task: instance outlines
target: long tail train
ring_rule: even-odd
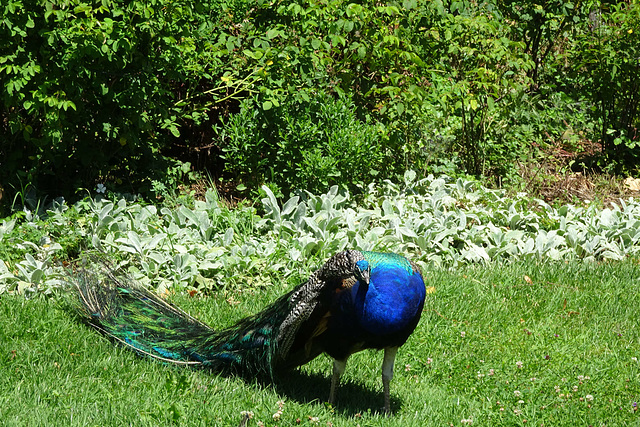
[[[278,316],[277,303],[270,307],[268,313],[262,312],[260,317],[255,316],[244,319],[229,329],[217,331],[124,276],[105,267],[99,270],[82,270],[75,278],[74,282],[79,298],[79,311],[87,323],[111,338],[143,355],[173,364],[197,365],[223,371],[254,374],[272,374],[271,356],[274,352],[275,325],[284,320],[286,313]]]

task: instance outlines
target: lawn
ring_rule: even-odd
[[[428,295],[421,322],[398,356],[391,388],[393,416],[385,417],[379,412],[383,402],[380,377],[381,353],[365,351],[350,358],[335,407],[324,404],[329,392],[330,360],[324,356],[272,384],[233,377],[224,377],[208,371],[168,366],[140,357],[112,343],[84,325],[65,309],[64,297],[26,299],[3,294],[0,302],[0,418],[5,425],[240,425],[243,410],[254,413],[246,425],[361,425],[407,426],[440,425],[627,425],[640,423],[636,405],[640,398],[639,269],[635,259],[621,262],[590,263],[576,262],[490,264],[424,272],[425,281],[436,290]],[[263,290],[214,294],[205,298],[174,295],[173,301],[209,324],[224,326],[263,307],[284,291],[277,283]]]

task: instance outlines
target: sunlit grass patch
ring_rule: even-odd
[[[630,260],[620,263],[526,263],[425,271],[426,282],[436,290],[428,295],[422,320],[398,356],[391,390],[394,415],[388,419],[380,413],[383,402],[380,375],[382,353],[367,350],[350,358],[335,407],[326,406],[332,362],[324,356],[274,382],[221,376],[207,371],[176,368],[143,359],[110,342],[79,323],[53,300],[3,297],[0,307],[0,406],[5,424],[24,425],[26,412],[32,425],[239,425],[245,411],[253,414],[246,425],[374,425],[403,426],[444,425],[622,425],[638,422],[637,404],[640,400],[640,334],[636,325],[640,314],[638,263]],[[282,292],[277,283],[261,291],[218,293],[202,299],[180,294],[172,297],[175,302],[208,323],[222,327],[268,304]]]

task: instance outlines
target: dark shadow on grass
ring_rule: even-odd
[[[330,390],[331,378],[317,373],[312,374],[293,370],[280,375],[274,382],[263,380],[256,380],[260,386],[272,386],[277,393],[301,404],[315,403],[320,404],[327,402]],[[333,406],[335,413],[345,416],[352,416],[369,412],[383,414],[384,399],[381,384],[379,391],[351,381],[342,381],[336,393],[336,401]],[[394,413],[402,404],[402,400],[393,395],[393,381],[391,387],[391,408]]]

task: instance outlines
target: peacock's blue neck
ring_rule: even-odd
[[[352,288],[352,294],[355,311],[359,325],[368,332],[379,334],[392,334],[402,330],[412,323],[422,306],[425,296],[425,285],[419,274],[413,272],[409,263],[409,269],[404,264],[392,263],[378,263],[372,268],[369,285],[358,283]]]

